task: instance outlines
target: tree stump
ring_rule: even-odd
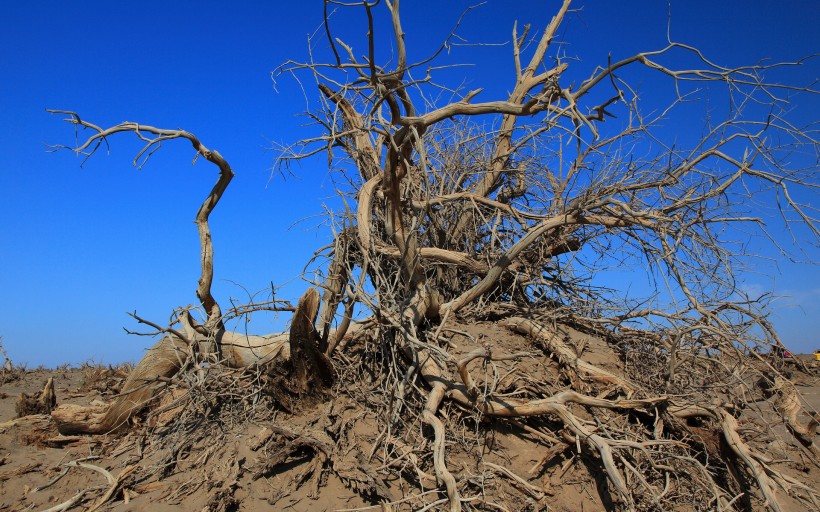
[[[315,327],[315,322],[318,312],[320,301],[320,296],[317,290],[310,287],[300,299],[292,320],[289,339],[291,355],[291,364],[292,378],[290,383],[294,391],[303,398],[309,393],[314,396],[319,397],[324,396],[334,382],[335,372],[330,361],[319,348],[321,341],[320,336]]]
[[[18,418],[30,415],[39,414],[50,414],[56,405],[56,395],[55,395],[53,378],[49,378],[43,389],[39,395],[35,394],[29,395],[22,393],[18,399],[16,405],[16,412]]]

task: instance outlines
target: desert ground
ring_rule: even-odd
[[[4,369],[0,381],[0,511],[33,510],[177,510],[188,511],[269,510],[307,511],[320,510],[443,510],[447,498],[428,468],[430,434],[413,414],[413,403],[398,413],[417,433],[413,447],[395,437],[377,416],[384,413],[377,372],[368,369],[368,347],[348,347],[348,352],[359,356],[335,360],[340,383],[333,398],[304,408],[271,405],[254,382],[260,376],[248,371],[222,372],[208,380],[199,369],[202,387],[181,377],[169,379],[166,391],[123,431],[102,435],[60,435],[49,414],[18,414],[21,394],[36,396],[52,378],[57,404],[91,405],[112,400],[131,368],[128,364],[115,367],[91,364],[53,369]],[[451,407],[443,412],[449,426],[446,447],[450,470],[471,484],[466,503],[474,510],[515,510],[592,511],[618,509],[606,490],[605,478],[594,456],[577,446],[558,428],[551,432],[547,422],[536,428],[524,422],[497,422]],[[820,467],[812,450],[792,437],[765,398],[745,408],[743,435],[751,447],[768,457],[773,468],[820,487]],[[820,368],[813,357],[803,356],[805,370],[792,363],[784,369],[802,397],[804,410],[811,414],[820,409]],[[521,350],[530,341],[488,323],[464,326],[461,335],[453,334],[453,344],[473,338],[492,339],[499,350]],[[583,341],[586,360],[613,370],[621,370],[602,341],[572,332],[575,341]],[[520,374],[552,378],[549,358],[535,357],[519,362]],[[781,491],[777,496],[786,511],[804,511],[806,506]],[[709,438],[704,428],[704,454],[725,454],[718,438]],[[735,509],[763,509],[759,500],[738,498]],[[704,509],[694,496],[688,510]],[[519,381],[516,386],[537,386]]]

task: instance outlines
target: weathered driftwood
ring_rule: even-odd
[[[329,360],[319,349],[319,335],[314,327],[320,300],[318,292],[311,287],[301,299],[294,315],[290,332],[265,335],[252,335],[222,330],[218,331],[212,341],[193,329],[186,329],[185,336],[199,352],[199,361],[220,356],[219,363],[232,368],[243,368],[268,365],[274,362],[292,362],[294,384],[300,393],[329,387],[334,377],[332,365]],[[167,379],[176,374],[191,357],[191,346],[174,334],[168,334],[151,347],[126,380],[120,394],[107,406],[91,406],[63,405],[53,410],[52,416],[62,434],[98,434],[112,432],[126,425],[129,419],[146,406],[167,383]],[[352,337],[358,330],[357,323],[348,332]]]

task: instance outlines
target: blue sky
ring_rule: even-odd
[[[122,327],[136,328],[127,310],[163,324],[174,307],[195,302],[199,247],[193,216],[215,179],[215,168],[201,161],[192,167],[189,145],[168,143],[140,172],[130,166],[140,146],[130,137],[112,138],[110,156],[102,150],[83,166],[70,152],[47,154],[44,144],[73,143],[73,129],[44,109],[73,109],[90,121],[107,126],[128,121],[189,130],[228,159],[237,175],[212,218],[216,259],[215,294],[225,308],[231,296],[243,303],[251,293],[278,286],[277,296],[295,300],[307,286],[298,279],[313,250],[327,243],[330,235],[319,216],[335,195],[325,160],[317,159],[292,168],[293,176],[272,175],[272,142],[286,143],[317,133],[304,126],[305,99],[297,83],[283,76],[274,88],[269,73],[288,58],[306,59],[307,36],[321,26],[322,2],[306,2],[3,2],[0,8],[0,148],[0,178],[5,199],[0,203],[0,336],[11,359],[19,363],[54,365],[88,360],[111,362],[137,359],[152,340],[125,335]],[[820,50],[815,29],[820,17],[820,4],[814,1],[732,2],[673,1],[671,34],[675,40],[699,46],[712,59],[726,65],[749,64],[762,58],[795,59]],[[604,63],[609,52],[616,58],[665,45],[667,2],[637,1],[625,8],[621,2],[577,2],[584,9],[568,16],[561,34],[568,54],[580,56],[584,67]],[[816,348],[820,298],[820,276],[815,266],[796,264],[779,257],[771,264],[762,263],[745,279],[747,289],[780,293],[774,320],[787,344],[804,351]],[[460,32],[470,42],[506,43],[514,20],[543,27],[560,2],[506,2],[493,0],[469,14]],[[447,71],[456,83],[465,79],[467,88],[485,87],[484,100],[494,99],[510,87],[512,68],[509,46],[455,47],[446,61],[477,63],[475,67]],[[419,0],[403,3],[403,21],[411,57],[420,57],[440,42],[468,3]],[[255,317],[248,329],[261,333],[281,329],[284,319]],[[336,35],[361,40],[363,18],[350,17],[349,26],[335,28]],[[817,60],[787,76],[805,84],[819,75]],[[817,119],[816,102],[801,114],[805,120]],[[816,262],[818,251],[810,248],[797,258]]]

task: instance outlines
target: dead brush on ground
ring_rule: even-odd
[[[601,333],[600,327],[582,318],[552,315],[540,320],[541,329],[532,332],[530,322],[495,312],[492,321],[465,317],[436,333],[426,329],[420,341],[449,354],[442,364],[461,380],[453,392],[470,397],[471,403],[443,403],[437,425],[425,415],[430,385],[420,377],[420,363],[396,348],[394,329],[377,325],[348,341],[334,361],[337,378],[330,401],[302,401],[284,379],[287,367],[228,368],[212,358],[184,352],[181,370],[172,377],[159,379],[155,398],[98,455],[125,458],[122,464],[131,471],[117,483],[125,493],[162,484],[165,490],[155,501],[175,505],[200,492],[209,495],[207,510],[230,510],[240,502],[236,490],[287,474],[286,485],[261,492],[272,506],[305,488],[315,499],[332,474],[367,503],[383,503],[397,511],[439,508],[448,500],[438,492],[443,450],[447,452],[447,469],[467,510],[542,510],[557,499],[592,491],[596,502],[609,510],[621,507],[600,468],[608,467],[625,480],[635,510],[659,511],[685,506],[698,510],[742,508],[754,509],[759,505],[748,490],[760,476],[742,466],[744,454],[763,468],[762,475],[813,507],[818,493],[789,475],[790,470],[810,471],[795,460],[771,461],[757,451],[779,437],[756,417],[792,428],[778,411],[789,403],[789,382],[780,380],[765,389],[760,382],[768,366],[753,358],[745,365],[680,356],[676,370],[680,378],[669,375],[669,359],[661,357],[640,336],[609,333],[609,342],[587,333]],[[497,406],[506,403],[512,408],[527,404],[555,404],[554,415],[522,413],[511,419],[499,418]],[[677,401],[710,405],[682,407],[667,399],[657,400],[658,385],[673,391]],[[87,490],[77,504],[99,502],[107,489]],[[610,361],[606,370],[571,356],[578,353]],[[536,462],[522,466],[521,448],[539,453]],[[810,442],[803,449],[806,462],[818,466]],[[738,422],[744,421],[746,442],[739,440]],[[813,428],[801,417],[794,422],[798,429]],[[176,474],[187,476],[183,483],[168,484]],[[758,425],[760,432],[750,436],[751,425]]]
[[[88,361],[81,364],[78,369],[82,375],[79,387],[79,391],[95,391],[104,396],[114,395],[119,393],[126,378],[133,368],[133,365],[129,363],[124,363],[116,365],[106,365],[92,361]]]
[[[210,361],[188,360],[173,378],[162,379],[161,388],[142,414],[133,417],[127,434],[117,443],[109,445],[108,455],[129,455],[128,463],[137,465],[138,469],[128,478],[131,486],[143,486],[160,483],[173,474],[193,474],[202,476],[166,492],[160,499],[169,504],[176,504],[205,487],[212,497],[207,510],[230,510],[237,481],[243,478],[253,482],[302,464],[306,466],[287,488],[279,489],[267,499],[272,504],[304,485],[309,485],[316,497],[325,473],[332,472],[351,488],[377,502],[389,497],[382,476],[366,459],[356,437],[351,435],[358,421],[375,421],[371,412],[380,410],[377,390],[381,385],[368,378],[380,372],[361,371],[376,364],[374,355],[370,354],[357,361],[348,360],[339,365],[346,378],[340,379],[334,400],[305,407],[272,368],[230,369]],[[251,460],[242,458],[233,441],[237,435],[247,438],[246,448],[255,453]],[[232,464],[217,463],[232,459]]]

